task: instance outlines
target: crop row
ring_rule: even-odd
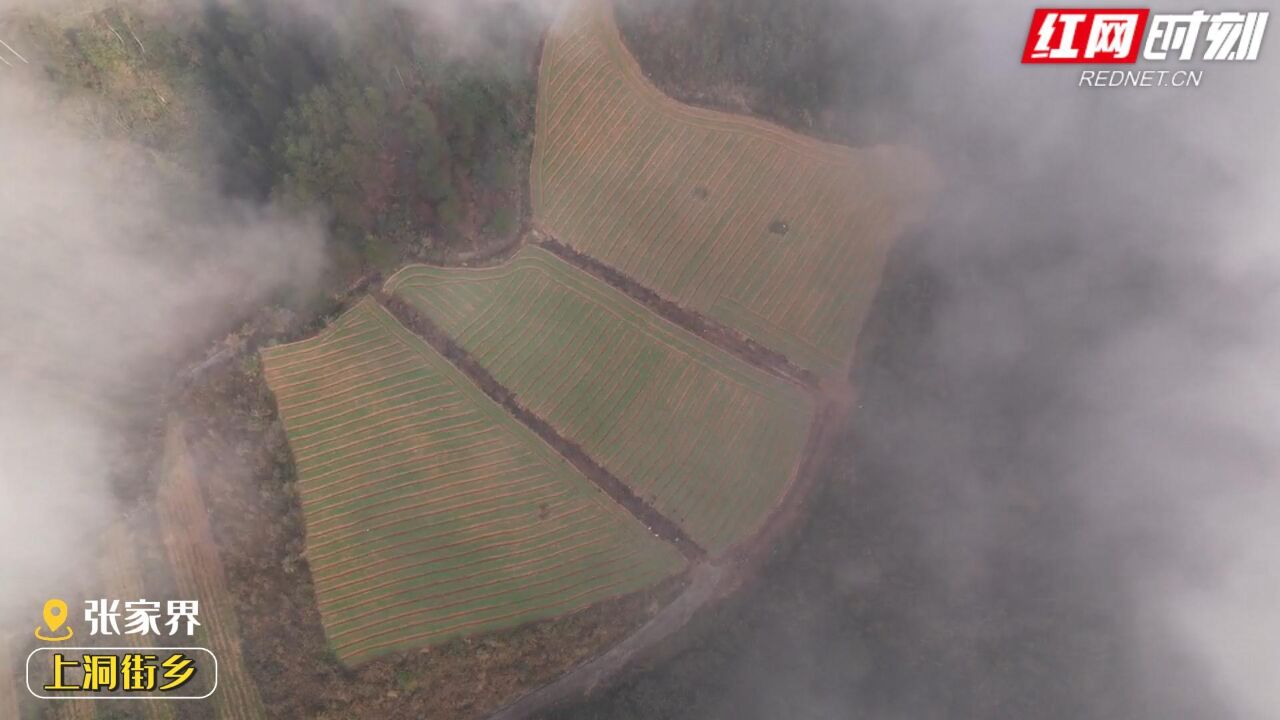
[[[459,635],[494,630],[565,613],[600,600],[646,587],[682,567],[678,552],[653,537],[536,436],[505,413],[452,365],[368,298],[351,309],[316,338],[263,351],[267,379],[276,397],[296,461],[307,533],[307,554],[329,643],[343,661],[358,662],[386,652],[434,644]]]
[[[108,597],[123,598],[139,598],[152,597],[145,586],[137,549],[139,545],[136,536],[125,521],[117,521],[107,528],[103,538],[106,555],[105,565],[99,574],[106,587]],[[138,702],[138,708],[147,720],[170,720],[175,717],[173,704],[161,702]],[[151,638],[138,634],[126,634],[119,637],[122,644],[142,648],[157,645]],[[96,715],[91,711],[100,705],[93,701],[84,701],[90,708],[89,718]]]
[[[662,95],[643,76],[621,42],[607,1],[579,0],[547,38],[542,65],[532,178],[535,220],[565,243],[619,270],[673,300],[742,331],[822,374],[842,368],[873,296],[891,241],[901,230],[900,195],[916,158],[884,148],[861,151],[813,140],[760,121],[682,105]]]
[[[266,717],[266,712],[257,691],[257,686],[245,666],[241,650],[240,634],[232,597],[227,589],[222,563],[217,551],[202,493],[197,483],[180,425],[172,424],[166,442],[166,466],[165,479],[159,490],[157,506],[165,546],[180,598],[199,600],[199,620],[202,626],[197,629],[196,642],[206,642],[218,658],[218,688],[213,697],[218,717],[227,720],[252,720]]]
[[[750,534],[784,491],[798,463],[812,409],[807,395],[798,387],[760,371],[660,317],[628,297],[539,247],[529,246],[501,266],[481,269],[452,269],[411,266],[394,275],[385,286],[439,325],[533,413],[544,419],[708,549],[716,553]]]

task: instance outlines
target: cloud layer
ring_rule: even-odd
[[[924,61],[893,68],[914,90],[902,109],[947,173],[949,183],[935,217],[925,258],[950,291],[927,347],[966,394],[974,427],[942,429],[915,442],[935,449],[963,496],[977,499],[957,507],[951,526],[920,529],[936,537],[940,561],[953,563],[956,582],[984,582],[992,546],[1031,542],[1040,533],[1002,527],[1004,494],[988,495],[992,463],[947,450],[961,444],[968,453],[1005,453],[1018,473],[1044,473],[1079,516],[1042,562],[1059,553],[1082,557],[1084,578],[1114,581],[1129,605],[1109,608],[1112,587],[1087,587],[1102,611],[1119,619],[1136,685],[1129,690],[1141,716],[1156,716],[1174,706],[1188,718],[1217,698],[1241,718],[1280,718],[1274,668],[1280,667],[1280,486],[1280,446],[1274,435],[1280,415],[1280,387],[1272,377],[1280,363],[1280,256],[1277,250],[1280,144],[1268,122],[1280,109],[1278,55],[1265,49],[1260,62],[1191,64],[1206,74],[1196,89],[1093,89],[1076,87],[1080,69],[1018,65],[1033,5],[988,2],[947,8],[879,7],[893,22],[887,42],[916,34],[921,23],[940,23],[942,41]],[[1011,444],[982,449],[983,423],[1013,423],[1016,432],[989,431]]]
[[[180,358],[207,345],[232,320],[277,292],[304,290],[315,283],[324,267],[323,227],[315,221],[225,199],[193,177],[129,143],[104,139],[79,128],[46,88],[26,75],[10,72],[0,95],[0,156],[5,157],[4,192],[0,197],[0,322],[6,339],[0,363],[0,395],[6,399],[0,422],[0,563],[4,576],[0,617],[29,619],[42,593],[56,592],[63,573],[93,560],[93,535],[115,510],[109,487],[112,473],[120,471],[123,433],[156,416],[155,400]]]

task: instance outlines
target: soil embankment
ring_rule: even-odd
[[[784,355],[729,327],[667,299],[618,270],[592,257],[582,253],[542,231],[534,230],[531,234],[534,243],[635,299],[663,318],[678,325],[764,371],[799,384],[812,390],[818,386],[818,379],[814,373],[793,363]]]

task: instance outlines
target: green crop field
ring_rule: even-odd
[[[518,423],[446,360],[367,298],[313,339],[263,350],[268,383],[276,396],[297,466],[307,533],[307,554],[329,643],[341,659],[352,664],[385,652],[431,645],[456,636],[497,629],[567,613],[600,600],[641,589],[683,568],[683,558],[597,489],[533,433]]]
[[[755,119],[686,106],[663,95],[644,76],[620,38],[608,0],[573,0],[548,35],[541,63],[531,188],[536,223],[565,243],[616,268],[672,300],[744,332],[822,376],[843,369],[876,290],[891,242],[902,230],[903,210],[924,173],[923,162],[911,152],[885,147],[861,150],[820,142]]]
[[[622,293],[538,247],[526,247],[501,267],[478,269],[409,266],[387,281],[386,290],[404,298],[448,333],[531,411],[550,422],[560,434],[578,445],[711,552],[718,552],[751,534],[787,488],[802,454],[813,408],[808,394],[798,387],[759,370],[660,317]]]

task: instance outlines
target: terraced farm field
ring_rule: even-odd
[[[212,698],[218,720],[258,720],[267,717],[256,684],[246,668],[241,650],[239,625],[235,612],[234,600],[227,588],[222,561],[217,551],[202,493],[196,480],[180,425],[171,421],[165,445],[165,478],[158,491],[157,510],[161,524],[164,545],[180,598],[200,600],[200,625],[191,645],[210,648],[218,657],[219,686]]]
[[[860,150],[814,140],[762,121],[683,105],[665,96],[646,79],[620,38],[608,0],[572,0],[546,38],[541,64],[531,185],[535,222],[561,241],[612,266],[673,301],[741,331],[823,376],[844,367],[877,287],[891,242],[902,230],[903,212],[925,174],[923,162],[914,153],[885,147]]]
[[[102,544],[106,554],[98,574],[105,587],[107,597],[120,598],[139,598],[154,597],[146,589],[138,554],[139,540],[126,521],[118,520],[110,525],[103,535]],[[173,720],[175,703],[147,701],[137,701],[134,710],[138,716],[147,720]],[[139,648],[151,647],[158,644],[153,637],[127,633],[118,637],[118,644]],[[90,700],[77,701],[64,701],[58,704],[73,707],[81,705],[86,707],[75,711],[85,713],[86,717],[93,718],[101,703]],[[221,659],[221,650],[215,649]]]
[[[307,532],[307,552],[328,640],[340,659],[352,664],[383,653],[435,644],[456,636],[494,630],[567,613],[606,598],[638,590],[682,569],[684,559],[596,488],[533,433],[518,423],[448,362],[373,301],[366,298],[313,339],[263,350],[267,381],[274,392],[296,462]]]
[[[763,372],[657,316],[639,303],[541,248],[529,246],[500,267],[477,269],[409,266],[388,280],[385,289],[403,298],[447,332],[530,410],[575,443],[714,554],[750,535],[784,491],[798,465],[813,409],[809,396],[798,387]]]

